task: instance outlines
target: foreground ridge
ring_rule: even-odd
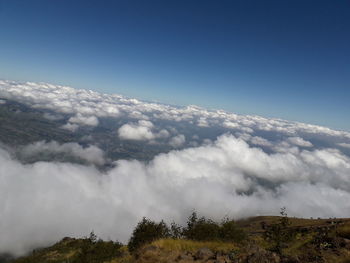
[[[239,263],[252,263],[313,262],[350,262],[350,219],[306,219],[272,216],[263,216],[245,219],[235,222],[237,228],[245,232],[246,238],[236,241],[208,240],[191,240],[187,238],[166,238],[156,239],[145,243],[137,249],[130,252],[127,246],[118,242],[98,240],[93,232],[87,238],[71,238],[67,237],[50,247],[34,250],[30,255],[13,260],[3,257],[0,262],[27,263],[63,263],[95,262],[114,263],[144,263],[171,262],[189,263],[193,262],[202,263],[222,263],[226,262]],[[281,250],[276,250],[276,242],[280,242]],[[205,225],[201,225],[201,231],[206,231]],[[206,223],[214,223],[208,219]],[[146,221],[141,221],[138,226]]]

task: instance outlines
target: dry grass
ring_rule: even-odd
[[[350,239],[350,224],[349,224],[339,227],[337,231],[339,236],[345,238]]]
[[[130,263],[135,261],[129,252],[127,246],[124,246],[120,248],[120,252],[122,253],[122,256],[111,260],[109,261],[104,262],[106,263]]]
[[[185,251],[194,252],[201,248],[205,247],[215,252],[229,252],[233,250],[237,250],[238,248],[235,244],[226,242],[214,241],[206,241],[204,242],[180,239],[163,239],[155,241],[151,244],[162,250],[167,251]]]

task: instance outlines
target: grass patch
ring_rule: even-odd
[[[301,253],[303,247],[307,244],[312,241],[313,237],[313,235],[311,234],[309,234],[305,236],[297,235],[295,239],[289,245],[288,243],[288,247],[283,249],[283,253],[284,253],[291,256],[296,255]]]
[[[235,244],[226,242],[216,241],[197,241],[181,239],[162,239],[152,242],[153,243],[151,244],[162,250],[167,251],[185,251],[194,252],[201,248],[205,247],[213,251],[214,252],[225,252],[223,253],[229,252],[233,250],[237,250],[238,248]]]
[[[342,226],[338,228],[337,232],[339,236],[345,238],[350,239],[350,225],[348,224],[343,226]]]

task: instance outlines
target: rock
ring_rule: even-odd
[[[140,249],[139,249],[135,255],[135,256],[137,259],[149,253],[151,253],[155,251],[157,251],[157,247],[153,245],[149,245],[144,247]]]
[[[213,262],[218,263],[226,263],[231,262],[227,256],[221,255],[222,256],[217,256],[216,260]]]
[[[206,248],[200,248],[196,253],[194,256],[195,260],[205,260],[214,259],[215,255],[210,249]]]
[[[345,244],[345,246],[343,247],[350,249],[350,239],[348,239],[344,238],[343,240]]]
[[[288,256],[284,256],[283,258],[282,256],[281,263],[300,263],[300,260],[294,257]]]
[[[249,263],[280,263],[281,261],[280,257],[276,253],[270,252],[258,247],[256,247],[254,252],[247,257],[246,262]]]
[[[193,259],[193,257],[191,253],[187,252],[184,252],[182,253],[174,260],[178,262],[179,261],[192,261]]]
[[[157,247],[153,245],[148,245],[150,246],[144,246],[146,247],[142,248],[142,251],[141,249],[142,253],[145,253],[151,251],[156,251],[157,249]]]

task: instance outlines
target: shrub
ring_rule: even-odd
[[[238,227],[234,221],[234,220],[225,219],[222,223],[220,227],[219,236],[220,239],[224,241],[238,242],[242,242],[246,237],[246,233],[241,229]]]
[[[203,241],[214,240],[218,240],[219,238],[219,234],[220,228],[219,224],[218,224],[211,220],[204,217],[198,218],[196,212],[193,212],[188,219],[187,226],[183,231],[183,234],[185,238],[193,240]]]
[[[179,225],[174,222],[172,222],[170,226],[170,237],[174,239],[179,239],[183,237],[183,228]]]
[[[80,248],[80,250],[77,256],[70,261],[73,263],[93,263],[109,261],[117,257],[121,257],[121,250],[122,244],[118,242],[109,241],[105,242],[100,239],[98,240],[96,235],[91,231],[90,237],[83,239]]]
[[[273,250],[280,254],[282,253],[282,247],[285,242],[290,241],[295,233],[287,227],[291,224],[291,223],[287,215],[285,207],[282,207],[280,213],[281,216],[278,223],[268,226],[264,234],[264,238],[271,243],[272,247],[272,251]]]
[[[236,225],[234,221],[227,218],[223,220],[221,224],[215,222],[210,219],[204,217],[198,218],[196,212],[193,212],[188,219],[187,223],[187,227],[183,229],[183,236],[188,239],[200,241],[210,241],[217,240],[229,242],[239,242],[243,241],[246,237],[245,232]]]
[[[157,223],[148,219],[144,218],[143,218],[141,222],[139,222],[133,232],[128,244],[128,248],[130,252],[134,252],[135,251],[143,245],[147,243],[150,243],[155,240],[163,238],[166,238],[170,236],[170,231],[168,227],[165,223],[164,221]]]
[[[170,226],[170,228],[166,225],[164,221],[157,223],[148,219],[144,218],[137,225],[133,232],[128,244],[128,248],[130,252],[133,252],[145,244],[160,239],[168,238],[177,239],[184,238],[189,240],[202,241],[215,241],[240,242],[246,238],[245,232],[239,228],[237,226],[233,220],[226,219],[221,222],[223,223],[218,223],[204,217],[198,218],[197,213],[193,212],[188,218],[186,227],[182,227],[173,222]]]

